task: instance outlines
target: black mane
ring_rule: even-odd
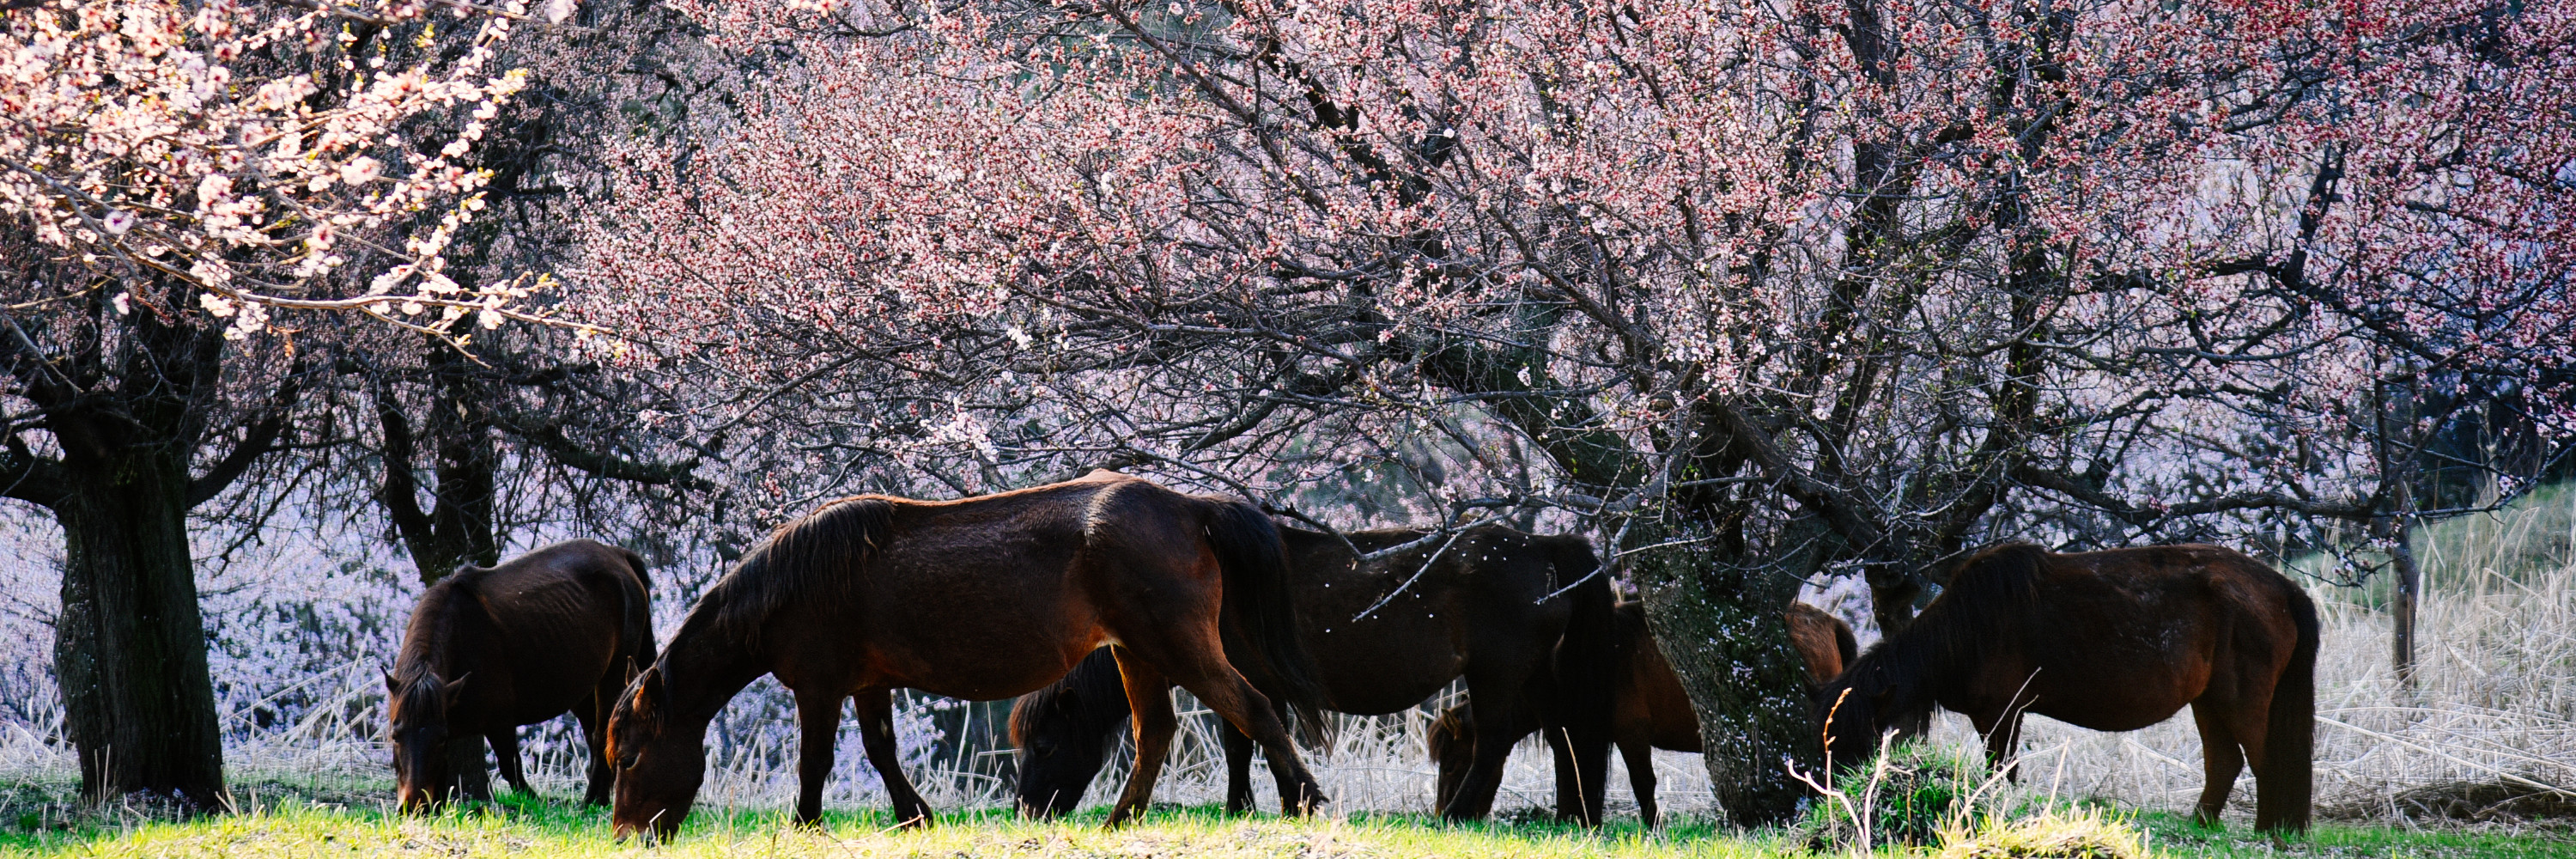
[[[2028,542],[2007,542],[1980,550],[1954,566],[1947,586],[1908,626],[1866,650],[1847,669],[1848,686],[1859,695],[1891,691],[1896,710],[1879,715],[1884,719],[1906,719],[1926,715],[1934,703],[1930,686],[1995,646],[1990,636],[2013,627],[2012,619],[2029,611],[2036,598],[2041,566],[2049,550]]]
[[[751,642],[763,624],[781,609],[804,600],[846,600],[852,584],[890,536],[895,500],[879,496],[860,496],[834,501],[799,519],[780,526],[743,556],[734,569],[709,588],[682,624],[684,629],[704,626],[728,640]]]

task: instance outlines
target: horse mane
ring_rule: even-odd
[[[772,615],[788,606],[812,600],[846,600],[864,567],[890,538],[896,499],[871,495],[838,499],[779,527],[742,556],[735,568],[707,590],[683,623],[683,633],[696,626],[737,641],[749,642]]]
[[[1992,646],[1994,636],[2013,627],[2036,603],[2041,569],[2050,553],[2046,548],[2028,542],[2012,541],[1983,548],[1953,566],[1948,585],[1909,625],[1865,651],[1846,670],[1856,691],[1893,690],[1902,712],[1893,715],[1911,716],[1930,711],[1932,696],[1924,688],[1964,666]]]
[[[440,678],[437,673],[443,669],[455,673],[456,666],[442,663],[453,656],[463,632],[458,628],[478,617],[488,625],[492,622],[482,604],[478,588],[492,570],[467,565],[427,586],[407,626],[394,665],[389,673],[396,688],[389,691],[388,712],[397,704],[406,712],[418,713],[438,700],[443,683],[459,679],[458,675]]]

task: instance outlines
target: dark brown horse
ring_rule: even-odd
[[[897,818],[909,825],[928,824],[931,812],[904,776],[895,755],[890,692],[904,686],[971,701],[1013,697],[1051,683],[1098,646],[1115,642],[1141,754],[1110,820],[1113,825],[1143,809],[1177,722],[1166,689],[1177,682],[1270,751],[1285,808],[1307,812],[1325,799],[1293,751],[1271,701],[1244,676],[1258,676],[1302,710],[1316,702],[1312,662],[1298,641],[1277,532],[1267,517],[1249,504],[1183,495],[1147,481],[1096,471],[1077,481],[938,503],[874,496],[842,499],[778,529],[699,599],[657,663],[636,679],[612,717],[609,748],[619,770],[613,826],[619,837],[639,831],[667,839],[686,816],[703,776],[704,728],[728,700],[758,675],[771,674],[796,695],[801,726],[799,821],[817,820],[843,701],[857,699],[866,753],[886,783]],[[1231,663],[1220,637],[1232,633],[1246,642]]]
[[[654,661],[649,600],[650,588],[642,559],[633,552],[586,539],[551,545],[493,568],[463,567],[429,587],[411,616],[395,666],[386,674],[390,728],[401,808],[414,811],[447,799],[463,782],[470,794],[480,789],[483,761],[477,737],[488,740],[508,784],[529,793],[518,756],[517,728],[573,712],[582,729],[592,757],[585,803],[608,803],[612,774],[604,749],[606,716],[634,669]]]
[[[1987,739],[1990,759],[2001,764],[2016,747],[2022,714],[2035,713],[2094,730],[2129,731],[2157,724],[2189,704],[2204,742],[2207,781],[2195,816],[2214,824],[2236,778],[2250,758],[2256,770],[2258,830],[2304,830],[2310,817],[2314,661],[2319,643],[2314,605],[2297,585],[2270,567],[2231,549],[2207,545],[2162,546],[2062,554],[2018,542],[1984,549],[1955,566],[1946,589],[1904,630],[1875,646],[1820,694],[1827,750],[1837,768],[1857,766],[1873,755],[1883,727],[1924,719],[1935,706],[1965,714]]]
[[[1292,575],[1291,590],[1307,645],[1316,657],[1326,709],[1361,715],[1389,714],[1415,706],[1463,675],[1473,699],[1494,718],[1547,726],[1560,751],[1560,812],[1597,821],[1607,758],[1607,687],[1612,593],[1587,542],[1575,537],[1530,535],[1499,525],[1483,525],[1442,538],[1415,528],[1349,533],[1349,542],[1325,533],[1282,527]],[[1014,707],[1011,730],[1020,751],[1018,793],[1023,813],[1042,818],[1071,811],[1107,759],[1115,726],[1129,715],[1110,653],[1094,654],[1057,684],[1023,697]],[[1470,790],[1444,794],[1443,813],[1454,819],[1483,817],[1491,806],[1510,744],[1472,748],[1465,771]],[[1250,806],[1251,742],[1227,730],[1228,811],[1241,812]],[[1363,563],[1351,548],[1371,552],[1411,544],[1411,548]]]
[[[1650,634],[1641,602],[1622,602],[1616,607],[1611,734],[1627,768],[1643,826],[1654,827],[1658,821],[1652,753],[1654,749],[1695,753],[1703,751],[1696,711],[1677,677]],[[1812,686],[1823,686],[1857,655],[1857,642],[1848,626],[1830,614],[1803,603],[1792,603],[1785,614],[1792,643],[1804,661]],[[1470,711],[1464,706],[1445,712],[1432,728],[1428,744],[1439,767],[1441,792],[1452,790],[1464,771],[1473,739],[1481,735],[1469,721]]]

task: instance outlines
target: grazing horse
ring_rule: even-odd
[[[667,840],[687,815],[703,776],[705,727],[729,699],[760,674],[772,674],[796,696],[801,729],[799,822],[818,820],[843,701],[857,699],[867,756],[885,781],[897,820],[926,825],[932,813],[899,768],[891,717],[891,690],[905,686],[970,701],[1014,697],[1053,682],[1096,647],[1114,643],[1141,750],[1110,824],[1143,810],[1177,722],[1166,689],[1176,682],[1270,751],[1285,808],[1306,813],[1325,800],[1266,696],[1245,677],[1247,671],[1306,714],[1316,701],[1312,662],[1297,638],[1278,535],[1271,521],[1250,504],[1185,495],[1141,479],[1097,470],[1080,480],[941,503],[868,495],[836,501],[776,530],[699,599],[655,665],[641,674],[620,701],[610,723],[610,753],[618,768],[613,830]],[[1230,662],[1223,638],[1241,638]]]
[[[1616,606],[1611,735],[1626,765],[1643,826],[1654,827],[1658,818],[1651,752],[1655,749],[1695,753],[1703,751],[1695,708],[1647,628],[1642,603],[1631,601]],[[1848,626],[1823,610],[1801,603],[1792,603],[1785,613],[1791,640],[1806,666],[1811,686],[1823,686],[1857,656],[1857,642]],[[1452,790],[1467,766],[1469,746],[1479,734],[1470,720],[1470,710],[1464,705],[1444,713],[1434,724],[1428,742],[1439,768],[1441,792]]]
[[[1966,714],[1987,740],[1990,759],[2000,765],[2016,746],[2021,716],[2032,712],[2093,730],[2128,731],[2159,723],[2189,704],[2203,740],[2207,780],[2195,817],[2214,825],[2236,778],[2250,758],[2256,770],[2258,830],[2304,830],[2310,819],[2314,663],[2319,642],[2315,606],[2299,586],[2268,566],[2226,547],[2179,544],[2059,555],[2023,542],[1983,549],[1955,566],[1946,589],[1906,628],[1874,647],[1819,694],[1827,750],[1836,768],[1857,766],[1873,755],[1882,729],[1926,718],[1934,706]]]
[[[1607,686],[1613,594],[1587,542],[1577,537],[1529,535],[1500,525],[1482,525],[1444,536],[1422,529],[1388,529],[1333,535],[1282,526],[1292,574],[1290,589],[1308,648],[1315,654],[1326,709],[1360,715],[1383,715],[1413,707],[1464,675],[1472,698],[1494,718],[1547,725],[1560,750],[1560,813],[1597,821],[1607,758]],[[1097,652],[1055,685],[1023,697],[1013,708],[1012,735],[1020,751],[1018,794],[1024,815],[1046,817],[1070,812],[1107,759],[1115,726],[1129,714],[1111,655]],[[1442,812],[1452,819],[1479,818],[1489,812],[1510,744],[1474,748],[1466,771],[1472,790],[1445,794]],[[1230,729],[1223,738],[1229,767],[1228,811],[1249,809],[1251,742]],[[1367,552],[1399,548],[1389,556],[1363,562],[1351,549]]]
[[[608,803],[613,775],[604,751],[605,719],[635,667],[653,662],[648,580],[642,559],[631,551],[587,540],[575,540],[548,546],[492,568],[464,567],[428,587],[410,619],[395,666],[384,674],[400,808],[413,812],[446,800],[464,778],[468,794],[481,794],[482,749],[471,738],[487,738],[506,781],[519,792],[529,792],[518,757],[516,728],[574,712],[592,756],[585,804]]]

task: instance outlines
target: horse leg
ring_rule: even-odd
[[[517,731],[516,727],[505,727],[489,733],[486,738],[490,745],[500,772],[506,782],[516,793],[533,796],[533,791],[524,778],[519,753]]]
[[[2205,787],[2194,813],[2194,823],[2206,826],[2222,826],[2220,814],[2245,763],[2246,756],[2221,708],[2203,701],[2192,704],[2193,717],[2201,737],[2204,749]]]
[[[615,700],[616,693],[611,691],[605,694],[597,693],[574,709],[576,719],[582,731],[589,760],[587,771],[587,785],[583,801],[584,806],[608,806],[613,800],[614,769],[608,760],[605,752],[607,703]]]
[[[1267,759],[1279,785],[1283,814],[1298,815],[1311,813],[1326,800],[1320,786],[1303,763],[1270,700],[1226,662],[1213,627],[1194,633],[1182,632],[1149,640],[1122,640],[1119,661],[1124,672],[1132,659],[1161,668],[1156,677],[1169,676],[1256,743]],[[1155,706],[1168,713],[1169,704],[1165,686],[1157,686]],[[1130,704],[1139,706],[1136,687],[1130,686]]]
[[[1106,821],[1107,826],[1117,826],[1147,807],[1154,783],[1166,759],[1177,722],[1169,694],[1170,681],[1122,646],[1116,653],[1131,714],[1135,755],[1128,783]]]
[[[1243,814],[1255,810],[1251,793],[1250,772],[1254,746],[1251,739],[1228,723],[1220,721],[1219,731],[1228,769],[1227,797],[1225,809],[1228,815]]]
[[[447,746],[452,781],[465,798],[485,802],[492,798],[489,783],[489,768],[485,758],[485,736],[477,734],[451,734]]]
[[[891,690],[860,691],[855,697],[866,755],[887,789],[891,806],[903,828],[926,827],[933,823],[932,809],[918,793],[902,769],[893,724]]]
[[[1584,778],[1568,729],[1560,726],[1550,726],[1541,728],[1541,733],[1550,750],[1555,779],[1557,804],[1555,813],[1558,820],[1569,820],[1584,825],[1597,825],[1598,821],[1589,819],[1591,815],[1586,807]]]
[[[1513,745],[1529,732],[1529,725],[1520,716],[1516,702],[1504,696],[1492,696],[1503,700],[1477,698],[1471,711],[1475,733],[1468,772],[1441,813],[1449,820],[1475,820],[1488,816],[1500,786],[1503,770]],[[1514,686],[1489,688],[1518,688]]]
[[[832,769],[844,695],[838,692],[804,691],[799,689],[795,694],[801,732],[799,754],[800,793],[794,821],[801,825],[819,825],[823,791]]]
[[[1655,795],[1656,780],[1652,760],[1652,747],[1643,740],[1619,743],[1619,751],[1628,770],[1634,796],[1639,806],[1639,813],[1642,826],[1651,830],[1657,824],[1657,810]]]

